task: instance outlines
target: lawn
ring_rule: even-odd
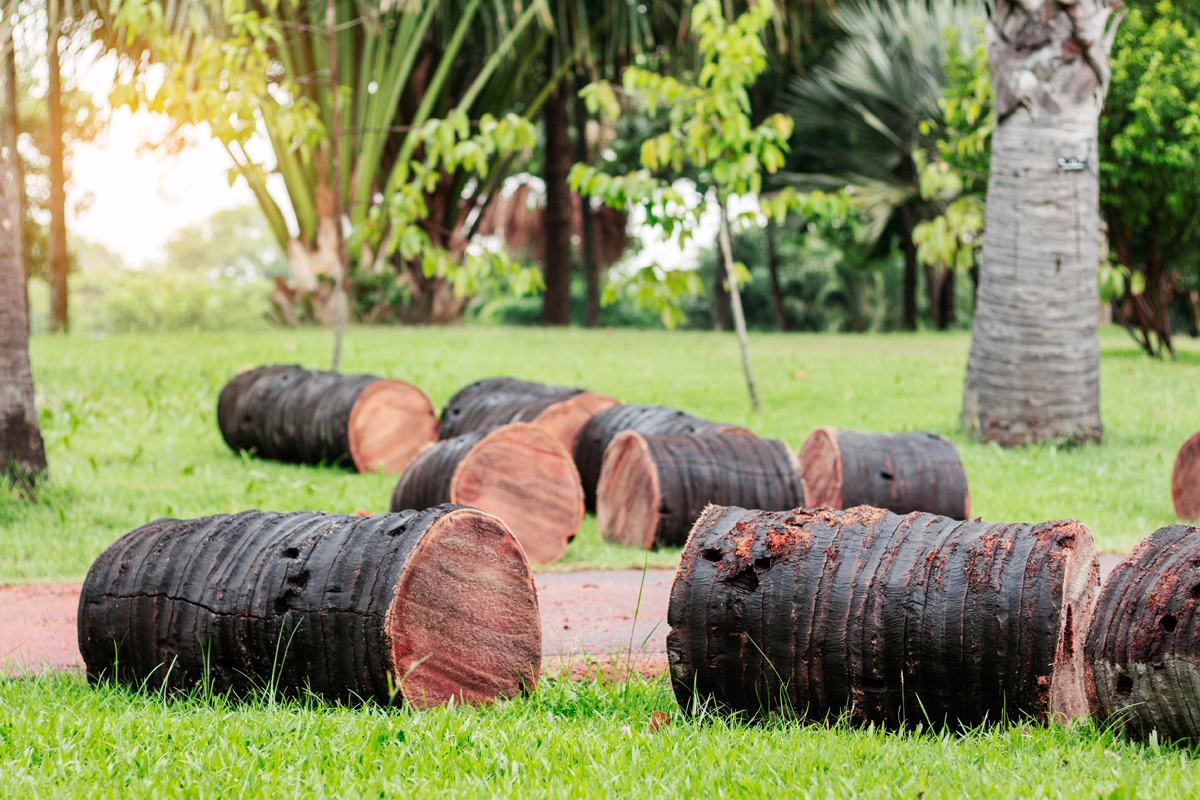
[[[483,376],[508,375],[593,389],[630,401],[668,404],[710,418],[741,424],[798,448],[809,429],[824,424],[871,430],[932,430],[955,439],[971,484],[974,513],[994,521],[1034,521],[1073,516],[1089,524],[1103,551],[1126,552],[1153,529],[1173,521],[1168,479],[1176,450],[1200,426],[1200,345],[1184,340],[1176,362],[1154,362],[1140,355],[1120,329],[1105,330],[1102,341],[1104,445],[1072,448],[1037,446],[1007,451],[970,442],[960,431],[958,415],[968,338],[966,333],[900,335],[757,335],[750,340],[764,403],[761,414],[750,413],[733,335],[705,333],[468,328],[357,328],[348,333],[344,369],[410,380],[425,389],[439,408],[458,387]],[[242,366],[278,361],[325,367],[332,342],[328,331],[292,330],[255,333],[36,338],[31,342],[38,401],[53,482],[33,506],[0,492],[0,582],[80,580],[95,556],[119,535],[151,519],[164,516],[190,517],[248,508],[384,511],[396,477],[275,463],[236,456],[223,443],[215,422],[215,399],[224,382]],[[646,554],[601,542],[591,516],[567,556],[550,569],[643,566]],[[651,566],[673,567],[679,551],[665,550],[650,554]]]
[[[107,686],[90,688],[76,675],[0,681],[0,796],[241,797],[582,796],[1155,797],[1194,795],[1200,788],[1200,770],[1187,749],[1125,742],[1092,723],[1061,727],[998,726],[961,734],[891,733],[777,720],[759,724],[681,716],[664,678],[610,683],[544,679],[535,695],[485,709],[455,708],[423,712],[334,706],[318,702],[163,697]],[[553,331],[465,327],[450,329],[354,329],[349,334],[345,368],[413,380],[440,405],[461,385],[483,376],[504,374],[593,388],[628,400],[675,405],[701,415],[745,425],[797,447],[808,430],[820,423],[877,430],[931,429],[954,438],[971,482],[975,512],[990,520],[1035,520],[1076,516],[1091,526],[1105,551],[1126,551],[1154,528],[1172,521],[1168,479],[1176,448],[1200,423],[1200,347],[1186,341],[1175,364],[1141,358],[1118,330],[1103,333],[1105,444],[1075,448],[1035,447],[1006,451],[969,442],[958,430],[957,416],[968,337],[962,333],[877,336],[755,336],[751,343],[765,404],[762,414],[749,413],[733,336],[699,333]],[[270,463],[233,455],[222,442],[214,420],[215,397],[226,379],[243,365],[279,361],[324,366],[331,339],[325,331],[280,331],[275,333],[88,338],[34,338],[32,352],[53,481],[33,506],[0,494],[0,582],[79,580],[98,551],[125,531],[159,515],[192,516],[247,508],[384,509],[395,477]],[[604,544],[591,517],[558,569],[642,566],[646,554]],[[670,712],[674,724],[654,734],[646,726],[653,711]],[[673,566],[679,551],[651,553],[650,565]]]

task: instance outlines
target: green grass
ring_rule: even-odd
[[[454,708],[422,712],[332,706],[320,703],[165,698],[107,686],[88,688],[77,676],[0,682],[0,797],[262,797],[583,796],[1168,797],[1200,793],[1200,771],[1189,750],[1127,743],[1092,724],[1041,728],[1007,724],[961,735],[895,734],[776,721],[761,725],[681,717],[664,679],[618,683],[543,681],[536,695],[485,709]],[[754,336],[752,348],[764,398],[763,414],[750,415],[732,336],[701,333],[548,331],[465,327],[449,329],[358,329],[350,331],[345,368],[414,380],[440,405],[460,386],[482,376],[504,374],[585,386],[633,401],[665,403],[781,438],[795,448],[809,429],[821,424],[880,430],[929,429],[955,438],[971,481],[976,513],[993,520],[1037,520],[1074,515],[1091,526],[1104,550],[1126,551],[1154,528],[1172,521],[1168,479],[1176,448],[1200,426],[1200,348],[1187,341],[1177,363],[1155,363],[1140,357],[1117,330],[1103,334],[1103,399],[1107,436],[1103,446],[1003,450],[971,443],[959,432],[957,418],[968,337],[962,334],[869,336]],[[384,509],[395,478],[237,458],[223,445],[214,422],[214,400],[224,381],[242,365],[279,361],[325,366],[331,339],[325,331],[287,331],[256,334],[34,339],[32,350],[53,481],[33,506],[0,493],[0,582],[79,579],[97,553],[120,534],[158,515],[192,516],[251,508]],[[642,566],[646,555],[600,542],[591,517],[559,568]],[[651,734],[646,722],[659,709],[675,718],[667,732]],[[650,554],[651,566],[672,566],[677,550]]]
[[[1090,724],[1042,728],[1006,724],[963,734],[889,734],[840,724],[828,727],[780,721],[748,726],[735,720],[682,718],[664,681],[597,682],[543,681],[535,696],[484,709],[456,708],[417,712],[369,707],[356,709],[311,702],[233,702],[220,698],[170,699],[103,686],[91,689],[76,677],[62,676],[34,681],[0,683],[0,794],[6,798],[89,797],[223,798],[284,797],[563,797],[668,796],[691,797],[1053,797],[1156,798],[1193,796],[1200,787],[1200,766],[1185,749],[1129,744]],[[660,709],[673,717],[672,725],[654,734],[648,730],[649,715]]]
[[[1186,437],[1200,428],[1200,345],[1184,340],[1178,362],[1155,362],[1141,356],[1120,330],[1104,331],[1102,369],[1105,444],[1073,448],[1037,446],[1007,451],[971,442],[961,433],[958,418],[968,335],[962,333],[899,335],[752,335],[751,346],[765,407],[760,415],[749,411],[734,338],[730,334],[461,327],[448,329],[360,328],[349,332],[343,369],[406,379],[424,388],[439,408],[458,387],[481,377],[507,374],[554,383],[580,385],[634,402],[664,403],[710,418],[742,424],[798,447],[811,428],[824,424],[871,430],[931,430],[951,436],[959,447],[971,485],[974,513],[994,521],[1033,521],[1076,516],[1091,527],[1103,551],[1125,552],[1156,528],[1173,521],[1169,484],[1174,455]],[[188,517],[253,508],[383,511],[395,476],[354,474],[340,469],[287,465],[234,456],[223,443],[215,422],[215,401],[222,384],[243,365],[279,362],[326,367],[332,336],[326,331],[304,330],[251,333],[35,338],[31,349],[53,484],[32,505],[0,492],[0,583],[80,579],[96,555],[120,534],[161,515]],[[591,516],[558,569],[642,567],[645,554],[604,543]],[[652,552],[650,566],[673,567],[679,551]]]

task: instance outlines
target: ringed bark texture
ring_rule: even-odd
[[[552,386],[510,378],[491,378],[478,381],[459,390],[448,402],[441,415],[439,439],[451,439],[466,433],[489,430],[515,422],[530,422],[544,427],[561,442],[568,452],[572,452],[580,429],[598,412],[619,404],[616,399],[581,389]]]
[[[586,505],[589,511],[596,511],[596,493],[606,449],[616,435],[626,429],[645,434],[696,434],[727,433],[753,435],[748,429],[701,419],[679,410],[661,406],[625,404],[612,407],[595,414],[580,430],[573,453],[583,487]]]
[[[919,511],[960,519],[970,518],[970,499],[967,481],[959,456],[952,442],[935,434],[922,432],[893,434],[861,432],[822,426],[810,432],[801,449],[799,459],[804,488],[804,506],[812,508],[826,507],[840,509],[863,505],[887,509],[899,515]]]
[[[1156,730],[1160,741],[1200,744],[1200,580],[1200,528],[1177,524],[1162,528],[1141,542],[1108,576],[1101,591],[1085,647],[1093,714],[1103,723],[1116,722],[1132,738],[1144,738]]]
[[[685,548],[670,597],[667,651],[676,700],[687,711],[704,705],[756,715],[783,713],[820,721],[846,712],[856,724],[967,726],[1009,718],[1071,719],[1088,714],[1082,646],[1099,578],[1098,559],[1089,529],[1075,520],[1028,524],[991,524],[917,513],[901,516],[870,507],[768,512],[713,506],[698,521]]]
[[[965,384],[962,418],[964,426],[977,438],[1007,446],[1040,440],[1099,441],[1102,431],[1099,403],[1099,352],[1097,330],[1099,240],[1098,119],[1110,77],[1109,54],[1119,18],[1112,15],[1118,0],[995,0],[987,25],[989,60],[996,101],[986,220],[988,234],[982,250],[974,327]]]
[[[734,505],[771,511],[795,509],[803,500],[796,458],[783,441],[720,434],[694,435],[653,435],[624,430],[613,439],[606,451],[597,491],[597,513],[601,535],[607,540],[647,549],[657,545],[679,546],[685,543],[693,524],[709,504]]]
[[[246,451],[266,459],[309,464],[343,464],[363,473],[383,468],[384,472],[400,473],[425,446],[437,438],[437,421],[431,402],[420,389],[403,381],[382,379],[368,375],[350,375],[309,371],[294,365],[264,366],[235,376],[223,389],[218,400],[217,418],[224,439],[235,452]]]
[[[392,494],[391,509],[424,508],[448,502],[475,507],[505,520],[532,563],[551,563],[561,558],[580,527],[584,514],[583,497],[577,471],[568,453],[554,437],[537,425],[517,422],[488,432],[478,431],[435,443],[424,450],[403,473]]]
[[[1172,478],[1172,495],[1175,512],[1178,518],[1188,520],[1200,519],[1200,432],[1190,437],[1180,449],[1174,466]]]
[[[79,645],[91,683],[111,678],[137,687],[187,689],[208,683],[214,691],[241,694],[263,688],[291,695],[307,690],[332,700],[410,703],[421,708],[451,701],[478,703],[512,696],[535,686],[540,667],[541,631],[535,584],[519,544],[499,519],[474,509],[443,506],[365,518],[309,512],[281,513],[254,511],[189,520],[160,519],[125,535],[104,551],[92,566],[83,585],[78,614]]]

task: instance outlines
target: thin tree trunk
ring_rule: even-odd
[[[15,208],[13,220],[20,269],[23,276],[23,295],[26,311],[29,307],[28,292],[28,267],[25,255],[25,231],[24,226],[25,200],[23,163],[17,149],[20,130],[18,87],[14,44],[10,25],[4,41],[0,46],[3,50],[5,91],[3,127],[3,144],[10,154],[8,165],[12,173]],[[26,318],[28,326],[28,312]]]
[[[331,361],[331,372],[339,372],[342,349],[348,314],[348,268],[342,226],[343,209],[342,205],[343,189],[341,166],[340,137],[339,82],[335,30],[336,17],[334,0],[327,0],[326,21],[326,33],[328,45],[330,70],[330,93],[332,108],[332,143],[333,191],[337,254],[334,301],[335,331],[334,349]]]
[[[738,288],[734,272],[734,264],[732,255],[726,204],[723,200],[720,204],[721,225],[720,230],[720,239],[735,326],[739,342],[743,366],[749,394],[755,411],[761,410],[761,405],[757,391],[749,354],[746,327]]]
[[[905,261],[905,267],[903,285],[903,311],[902,330],[915,331],[917,326],[917,308],[916,301],[917,291],[918,269],[916,247],[912,239],[912,230],[913,224],[909,210],[906,205],[902,205],[899,210],[902,228],[900,245]]]
[[[544,125],[545,139],[543,177],[546,189],[546,206],[544,214],[544,243],[542,264],[545,286],[543,301],[542,324],[549,326],[565,326],[570,324],[571,213],[570,192],[567,182],[571,161],[571,152],[568,131],[568,115],[567,92],[561,82],[546,100],[544,108]],[[547,58],[548,74],[554,73],[553,49],[549,48]]]
[[[1109,52],[1119,19],[1105,0],[1049,0],[1030,12],[1015,0],[996,0],[988,22],[989,60],[996,96],[994,133],[978,302],[965,384],[962,418],[964,426],[977,438],[1007,446],[1040,440],[1098,441],[1103,433],[1099,404],[1099,352],[1097,330],[1099,231],[1097,140],[1098,117],[1110,77]]]
[[[775,244],[775,232],[776,226],[774,220],[769,218],[764,232],[767,249],[767,261],[771,282],[774,307],[779,332],[786,332],[788,328],[786,316],[784,311],[783,298],[778,275],[778,257]]]
[[[585,272],[586,284],[585,325],[590,328],[599,327],[601,270],[594,215],[588,198],[581,196],[581,259]],[[587,137],[588,114],[585,100],[576,92],[574,103],[574,115],[576,128],[575,159],[576,163],[590,163],[590,158]],[[582,81],[578,79],[576,89],[581,88]]]
[[[17,156],[11,149],[0,178],[0,474],[27,489],[31,488],[35,479],[45,475],[47,467],[44,445],[40,432],[34,398],[34,390],[28,347],[28,324],[24,289],[25,279],[21,256],[23,244],[18,238],[19,227],[13,222],[18,210],[13,171],[7,167]]]
[[[49,168],[49,202],[50,224],[47,255],[50,290],[50,329],[55,332],[66,332],[69,327],[68,302],[68,281],[69,261],[66,238],[65,207],[65,178],[59,44],[60,0],[51,0],[48,4],[47,55],[48,70],[47,125]]]

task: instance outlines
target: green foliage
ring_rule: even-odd
[[[203,223],[181,228],[165,244],[165,264],[171,270],[204,274],[215,271],[213,277],[256,279],[287,275],[287,268],[284,256],[273,236],[261,211],[256,205],[219,210]]]
[[[644,211],[646,224],[660,229],[664,239],[683,247],[693,234],[706,207],[709,187],[723,205],[731,195],[760,194],[763,170],[774,174],[783,164],[793,123],[786,115],[773,114],[757,126],[751,126],[749,88],[768,63],[761,33],[773,17],[773,2],[762,0],[752,5],[734,21],[728,23],[718,0],[703,0],[692,9],[692,23],[701,56],[700,74],[681,80],[632,66],[624,71],[622,89],[627,104],[654,119],[661,111],[668,121],[666,130],[644,141],[640,150],[640,170],[624,175],[609,175],[601,168],[576,163],[569,177],[571,188],[585,197],[599,197],[610,207],[628,211],[636,207]],[[691,276],[652,265],[629,277],[604,295],[609,303],[630,284],[643,284],[632,290],[639,303],[662,313],[663,323],[672,328],[682,317],[679,298],[700,292],[702,285]],[[591,84],[583,93],[590,111],[617,120],[623,107],[613,86],[603,81]],[[687,169],[696,173],[702,197],[700,203],[688,203],[671,182]],[[776,203],[777,210],[786,210],[786,203]]]
[[[1100,125],[1101,211],[1108,225],[1109,241],[1119,263],[1104,271],[1101,284],[1108,297],[1118,300],[1118,314],[1150,354],[1159,354],[1170,347],[1170,297],[1200,288],[1200,22],[1191,3],[1163,2],[1134,2],[1118,30],[1112,53],[1113,75]]]

